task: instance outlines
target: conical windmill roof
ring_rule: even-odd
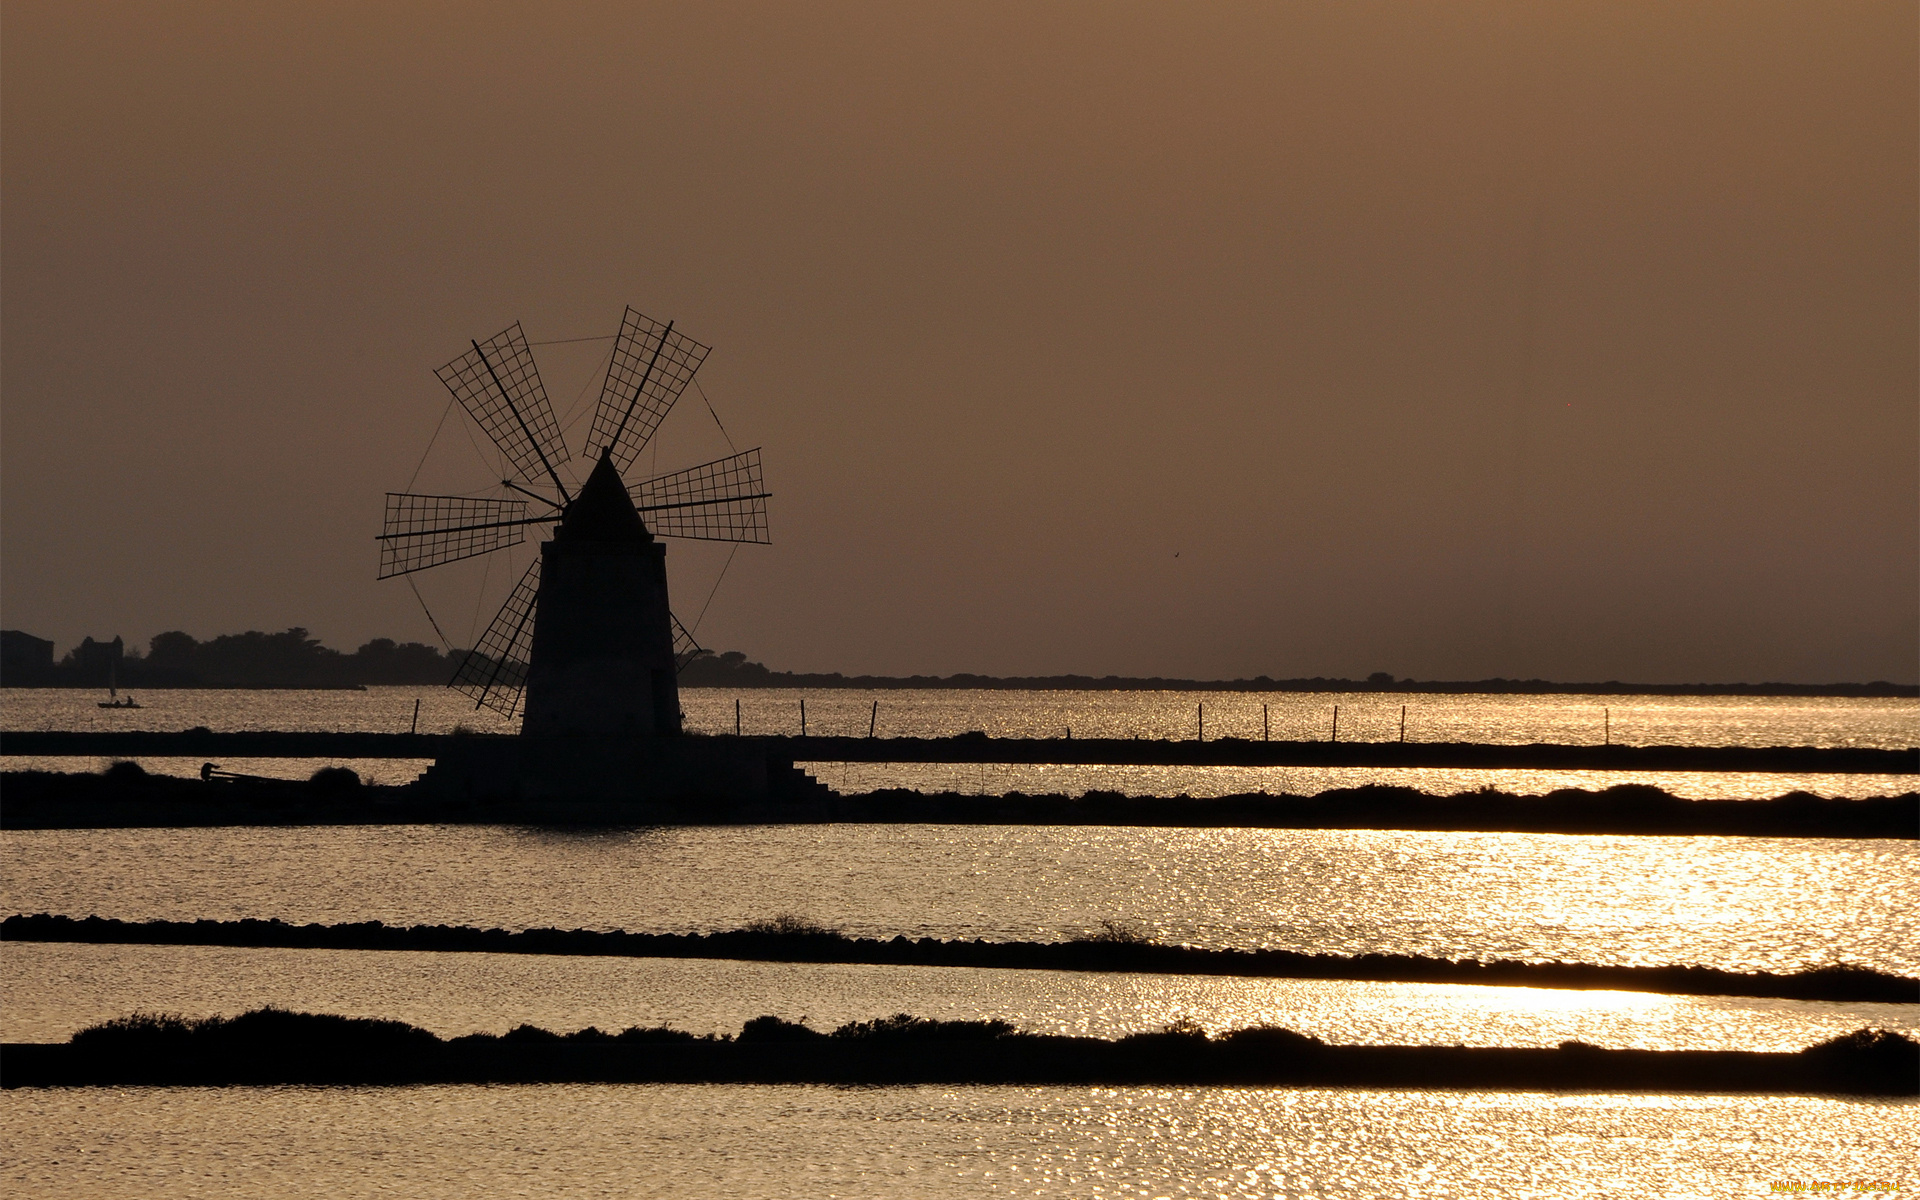
[[[556,531],[556,540],[617,543],[624,542],[651,542],[653,537],[637,510],[608,452],[603,452],[600,460],[568,507]]]

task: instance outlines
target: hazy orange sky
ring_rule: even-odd
[[[535,341],[612,333],[626,302],[715,346],[699,377],[738,445],[765,445],[776,545],[741,549],[698,632],[702,642],[796,670],[1472,678],[1826,681],[1920,676],[1920,36],[1914,3],[1339,3],[97,4],[6,0],[0,28],[0,621],[58,640],[306,626],[333,645],[434,636],[403,581],[374,582],[382,492],[405,488],[448,402],[430,370],[517,319]],[[483,628],[510,570],[430,572],[421,589],[456,643]],[[726,558],[725,547],[670,544],[675,609],[691,624]],[[662,430],[661,470],[726,451],[692,394]],[[482,488],[487,468],[450,421],[417,486]],[[588,385],[604,342],[537,349],[558,410]]]

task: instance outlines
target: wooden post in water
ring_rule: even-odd
[[[1262,706],[1263,714],[1263,741],[1270,741],[1269,705],[1264,702]]]
[[[419,698],[416,698],[410,730],[410,734],[416,734],[421,701]]]
[[[1406,739],[1406,724],[1407,706],[1403,704],[1400,723],[1400,732],[1399,741],[1404,743]]]
[[[870,714],[869,739],[874,737],[877,724],[877,711],[878,703],[876,698],[873,702],[872,709]]]
[[[740,698],[736,697],[735,705],[736,727],[736,737],[741,736],[742,731],[741,704]]]
[[[1330,741],[1337,742],[1338,721],[1339,707],[1337,704],[1333,707],[1332,729]]]
[[[1204,702],[1199,702],[1197,710],[1197,733],[1198,741],[1204,742]]]
[[[1610,746],[1610,706],[1603,708],[1603,745]]]
[[[807,727],[806,712],[804,696],[800,700],[801,737],[807,736]]]

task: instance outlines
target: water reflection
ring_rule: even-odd
[[[945,736],[976,730],[1007,737],[1138,737],[1186,739],[1198,735],[1198,706],[1205,704],[1207,736],[1317,740],[1329,736],[1332,706],[1340,705],[1343,740],[1395,740],[1404,704],[1409,741],[1597,744],[1610,735],[1618,744],[1909,747],[1920,743],[1920,700],[1777,697],[1565,696],[922,690],[689,689],[682,694],[690,730],[729,734],[740,700],[744,733],[774,735],[799,733],[798,702],[807,701],[810,733],[863,736],[877,700],[880,736]],[[834,764],[821,777],[843,791],[898,786],[961,791],[1081,792],[1102,787],[1137,794],[1200,796],[1259,790],[1311,793],[1373,779],[1451,793],[1487,785],[1535,793],[1562,786],[1603,787],[1609,782],[1649,782],[1690,798],[1764,798],[1800,788],[1838,797],[1910,791],[1911,777],[1712,775],[1413,771],[1388,774],[1289,769],[1283,771],[969,767],[924,768]],[[510,731],[514,726],[446,689],[377,687],[358,692],[188,690],[145,693],[137,714],[99,710],[92,693],[69,689],[0,689],[0,722],[10,729],[297,730],[408,731],[419,699],[421,732],[449,732],[458,724],[482,731]],[[414,760],[338,760],[372,781],[404,784],[428,765]],[[252,759],[223,764],[250,773],[303,778],[321,761]],[[104,766],[92,760],[19,760],[10,766],[70,770]],[[149,770],[190,775],[199,760],[142,759]]]
[[[1907,974],[1920,970],[1920,941],[1910,883],[1920,871],[1920,845],[1910,841],[1391,832],[949,826],[790,826],[689,828],[584,834],[488,827],[389,827],[29,831],[0,834],[0,910],[143,919],[274,917],[295,921],[620,929],[659,933],[730,929],[786,911],[860,935],[1044,940],[1100,930],[1102,920],[1125,920],[1159,940],[1205,946],[1663,965],[1681,963],[1778,972],[1844,961]]]
[[[172,1089],[11,1091],[0,1096],[0,1128],[9,1149],[1,1178],[17,1193],[57,1199],[156,1192],[352,1198],[401,1194],[425,1200],[495,1194],[773,1198],[801,1195],[919,1200],[1008,1195],[1062,1197],[1716,1196],[1762,1194],[1781,1179],[1892,1180],[1910,1188],[1920,1149],[1916,1104],[1807,1097],[1621,1096],[1259,1089],[1049,1088],[878,1088],[558,1085],[527,1087]]]

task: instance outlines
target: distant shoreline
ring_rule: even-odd
[[[178,630],[156,635],[145,653],[124,647],[120,637],[106,644],[89,639],[56,663],[51,642],[16,630],[4,631],[7,653],[0,662],[0,687],[145,690],[198,689],[241,690],[352,690],[374,686],[443,687],[466,661],[469,651],[375,638],[349,654],[326,647],[299,626],[274,635],[251,631],[201,642]],[[979,674],[889,676],[775,671],[739,651],[701,651],[680,671],[681,688],[761,689],[1125,691],[1510,695],[1625,695],[1882,698],[1920,698],[1920,685],[1878,681],[1816,684],[1782,682],[1653,684],[1617,681],[1566,683],[1539,679],[1413,680],[1378,671],[1364,679],[1255,676],[1230,680],[1071,674],[1002,677]]]
[[[969,675],[892,677],[768,672],[763,679],[712,679],[691,669],[680,681],[682,689],[778,690],[783,689],[1053,691],[1141,691],[1336,694],[1551,695],[1749,697],[1920,698],[1920,686],[1884,682],[1825,684],[1762,683],[1701,684],[1573,683],[1533,680],[1429,681],[1402,680],[1390,684],[1340,679],[1272,680],[1265,677],[1216,681],[1149,677],[994,677]],[[172,681],[163,684],[123,682],[120,691],[215,690],[238,691],[365,691],[374,686],[443,687],[446,681],[436,679],[391,682],[318,684],[302,682],[233,684]],[[69,682],[5,682],[0,686],[8,689],[101,691],[101,685]]]
[[[1882,680],[1863,683],[1804,684],[1783,682],[1650,684],[1617,681],[1564,683],[1537,679],[1521,680],[1498,678],[1470,681],[1426,681],[1395,678],[1382,671],[1362,680],[1323,677],[1275,679],[1265,675],[1231,680],[1205,680],[1159,677],[1061,675],[1000,677],[974,674],[893,676],[774,671],[735,652],[703,655],[689,663],[678,678],[681,688],[786,688],[894,690],[1161,691],[1210,692],[1569,695],[1772,696],[1871,698],[1920,698],[1920,684],[1898,684]]]

